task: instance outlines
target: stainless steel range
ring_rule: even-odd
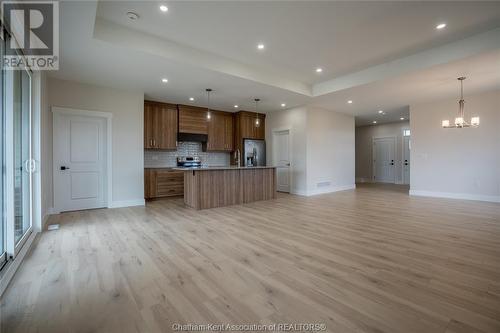
[[[177,166],[180,167],[193,168],[201,167],[201,161],[200,157],[196,156],[192,157],[193,156],[183,156],[181,157],[177,157]]]

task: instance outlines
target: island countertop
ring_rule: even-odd
[[[232,165],[230,166],[218,166],[196,167],[174,167],[171,169],[178,171],[195,171],[226,170],[242,170],[261,169],[273,169],[277,167],[273,166],[256,166],[252,167],[240,166],[236,166]]]

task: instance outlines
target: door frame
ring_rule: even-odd
[[[294,180],[292,176],[292,166],[293,168],[292,160],[293,156],[292,147],[293,140],[292,131],[292,127],[290,126],[286,126],[282,127],[274,128],[271,130],[272,142],[272,163],[276,165],[275,156],[275,150],[274,143],[275,133],[281,132],[288,131],[289,139],[288,137],[289,151],[289,158],[290,162],[289,171],[289,182],[290,188],[288,193],[293,195],[294,191]]]
[[[58,132],[55,130],[56,118],[63,115],[95,117],[102,118],[105,120],[106,134],[106,168],[104,175],[106,179],[104,188],[106,192],[105,197],[106,203],[105,205],[108,209],[112,204],[112,118],[113,114],[110,112],[105,112],[70,108],[54,106],[52,107],[53,119],[53,127],[52,131],[53,135],[53,146],[52,144],[53,154],[52,159],[53,179],[52,183],[53,187],[54,213],[57,214],[61,213],[60,203],[56,202],[56,194],[55,196],[56,189],[55,182],[57,169],[55,165],[55,142],[57,142],[58,136],[57,138]]]
[[[405,130],[412,130],[408,127],[404,127],[402,130],[401,135],[402,135],[401,148],[401,184],[408,185],[410,185],[411,180],[411,176],[408,180],[408,184],[405,183],[404,174],[404,162],[405,158],[404,154],[405,148],[405,136],[404,134]],[[410,152],[411,150],[411,132],[409,137],[410,138],[409,147]],[[411,158],[410,160],[410,171],[411,169]]]
[[[397,151],[396,144],[396,137],[394,136],[376,136],[372,137],[372,154],[371,158],[372,166],[372,177],[371,181],[375,183],[379,183],[378,181],[374,181],[375,174],[376,174],[375,170],[376,170],[374,159],[375,153],[375,141],[378,139],[391,139],[393,142],[393,147],[394,165],[395,168],[396,164],[396,155]],[[396,184],[396,174],[397,174],[396,170],[394,170],[393,175],[393,184]]]

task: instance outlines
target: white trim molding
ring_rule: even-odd
[[[110,202],[112,203],[108,205],[108,208],[120,208],[124,207],[141,206],[145,206],[145,199],[131,199],[133,200],[128,200],[116,201]]]
[[[7,266],[2,269],[0,276],[0,297],[2,296],[16,272],[22,263],[26,255],[34,244],[34,240],[38,234],[37,232],[32,232],[27,239],[25,243],[21,248],[17,254],[13,261],[6,263]]]
[[[290,192],[290,194],[302,196],[307,196],[307,191],[300,189],[291,189]]]
[[[480,201],[500,203],[500,196],[495,196],[483,195],[464,193],[440,192],[429,191],[415,190],[410,190],[409,193],[412,196],[422,196],[426,197],[445,198],[452,199],[469,200]]]
[[[331,186],[317,189],[309,190],[307,191],[306,196],[311,196],[323,194],[332,193],[341,191],[352,190],[356,189],[356,185],[354,184],[349,184],[351,185]]]
[[[355,180],[356,183],[371,183],[374,181],[368,177],[357,177]]]

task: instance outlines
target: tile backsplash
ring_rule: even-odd
[[[202,150],[201,143],[197,142],[179,142],[177,149],[177,151],[164,151],[144,150],[144,167],[172,167],[176,166],[176,156],[200,156],[203,165],[212,166],[228,166],[230,163],[230,153],[218,152],[203,152]]]

